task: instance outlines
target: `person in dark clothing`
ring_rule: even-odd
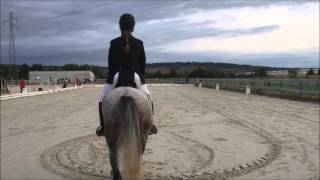
[[[143,43],[142,41],[132,36],[135,24],[135,18],[130,14],[123,14],[120,18],[119,24],[121,33],[121,36],[112,40],[111,39],[108,57],[108,62],[109,74],[105,85],[99,99],[99,108],[100,126],[96,130],[97,136],[104,136],[104,122],[102,112],[102,102],[103,98],[109,94],[114,88],[122,86],[127,86],[136,88],[148,94],[152,101],[151,95],[144,80],[146,59]],[[157,129],[154,124],[151,131],[151,134],[157,134]]]

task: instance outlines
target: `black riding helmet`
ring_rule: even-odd
[[[133,15],[129,14],[125,13],[127,14],[123,14],[120,18],[119,23],[121,32],[123,32],[127,30],[131,31],[132,32],[133,32],[135,24],[135,20]]]

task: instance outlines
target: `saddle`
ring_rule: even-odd
[[[135,68],[133,67],[121,67],[119,73],[118,80],[116,84],[115,88],[122,87],[130,87],[138,89],[137,88],[137,84],[135,82]],[[149,134],[149,135],[156,134],[157,134],[158,130],[156,126],[153,123],[153,125]],[[153,102],[151,102],[152,107],[152,111],[154,115],[154,111]]]
[[[118,80],[116,85],[116,89],[118,87],[128,87],[137,88],[137,85],[136,85],[134,76],[135,72],[135,68],[130,66],[125,66],[120,68]]]

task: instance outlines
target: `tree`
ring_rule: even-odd
[[[84,65],[80,65],[79,68],[81,70],[91,70],[91,66],[86,64]]]
[[[217,71],[216,76],[214,77],[220,78],[224,78],[226,76],[224,72],[221,71]]]
[[[65,64],[62,68],[62,70],[68,71],[73,70],[79,70],[80,69],[79,65],[75,64]]]
[[[0,64],[0,76],[3,78],[8,79],[9,77],[9,66],[7,65]]]
[[[204,78],[206,73],[205,74],[205,70],[201,68],[197,68],[193,70],[189,75],[189,77],[193,77],[194,78],[199,77],[200,78]]]
[[[30,70],[35,71],[42,71],[43,69],[43,68],[42,64],[33,64],[30,69]]]
[[[315,74],[313,69],[311,68],[310,68],[307,73],[306,75],[314,75]]]
[[[174,70],[170,70],[169,75],[169,77],[175,78],[177,76],[177,72]]]
[[[145,72],[145,76],[143,77],[148,78],[153,78],[154,76],[154,74],[150,72]]]
[[[28,79],[29,66],[27,64],[23,64],[20,66],[19,73],[19,78],[22,79]]]
[[[102,68],[98,66],[91,66],[91,70],[93,74],[94,74],[96,79],[103,79],[107,78],[107,72]]]
[[[258,77],[267,77],[267,69],[265,68],[259,68],[255,70],[255,76]]]
[[[216,78],[217,77],[222,78],[226,75],[225,74],[223,71],[215,69],[210,69],[212,70],[208,70],[207,74],[206,72],[208,78]]]
[[[160,78],[164,76],[163,75],[161,71],[162,70],[158,70],[154,75],[156,78]]]
[[[291,78],[295,78],[297,75],[297,70],[295,69],[289,69],[288,72],[289,77]]]

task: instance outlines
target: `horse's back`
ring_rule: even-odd
[[[129,87],[118,87],[111,91],[109,95],[103,99],[103,112],[105,119],[106,123],[105,121],[106,126],[113,124],[116,126],[120,123],[123,112],[121,112],[120,103],[121,97],[126,96],[128,96],[132,98],[135,104],[135,108],[137,112],[139,119],[141,123],[145,123],[149,126],[150,122],[152,126],[153,120],[153,116],[151,100],[149,96],[145,93],[137,89]],[[108,127],[111,128],[115,128],[113,127]]]
[[[149,96],[145,93],[135,88],[127,87],[118,87],[111,91],[109,95],[103,100],[104,105],[111,108],[117,106],[122,96],[128,96],[132,97],[137,106],[138,109],[149,109],[151,106],[151,100]]]

